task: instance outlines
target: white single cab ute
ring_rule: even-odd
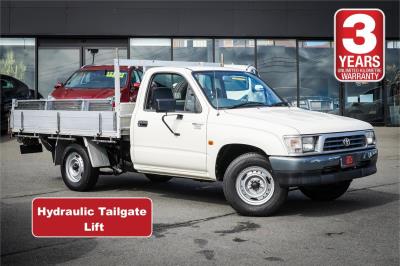
[[[119,65],[141,65],[145,70],[136,103],[119,103],[119,79],[115,79],[115,103],[108,100],[36,100],[14,101],[11,114],[10,127],[12,133],[21,143],[21,153],[42,152],[42,145],[52,153],[54,163],[61,166],[61,171],[64,182],[71,190],[84,191],[93,188],[100,174],[119,174],[129,171],[143,173],[153,182],[165,182],[174,177],[188,178],[205,181],[221,181],[226,199],[235,210],[243,215],[262,216],[270,215],[279,209],[286,199],[290,187],[297,187],[308,197],[314,200],[334,200],[345,193],[353,179],[375,174],[378,153],[373,127],[368,123],[354,119],[292,107],[281,98],[252,70],[245,66],[220,66],[213,64],[178,62],[115,60],[114,74],[119,77]]]

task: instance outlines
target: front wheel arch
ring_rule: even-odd
[[[221,147],[216,158],[215,169],[215,173],[217,181],[222,181],[226,170],[232,161],[242,155],[250,152],[259,154],[267,159],[268,159],[268,154],[261,149],[255,146],[245,144],[233,143],[231,144],[227,144]]]

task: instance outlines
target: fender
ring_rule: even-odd
[[[283,140],[276,135],[260,129],[249,128],[225,125],[218,125],[214,127],[209,125],[208,132],[208,139],[213,140],[214,145],[207,147],[207,170],[212,179],[216,179],[215,167],[218,154],[223,147],[230,144],[240,144],[253,146],[262,150],[268,155],[285,155],[286,151],[284,148]],[[221,132],[232,132],[233,130],[236,134],[221,134]]]

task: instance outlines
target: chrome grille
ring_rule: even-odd
[[[330,137],[325,139],[323,151],[327,151],[344,150],[348,149],[359,148],[364,147],[366,144],[366,139],[365,135],[348,135],[350,136]],[[347,145],[344,144],[346,143]]]

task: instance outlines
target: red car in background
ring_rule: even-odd
[[[84,66],[77,71],[64,83],[59,82],[55,85],[54,89],[48,97],[50,99],[112,99],[115,93],[114,84],[114,65],[87,65],[89,66]],[[121,102],[135,102],[143,73],[138,67],[132,67],[120,66],[120,72]]]

